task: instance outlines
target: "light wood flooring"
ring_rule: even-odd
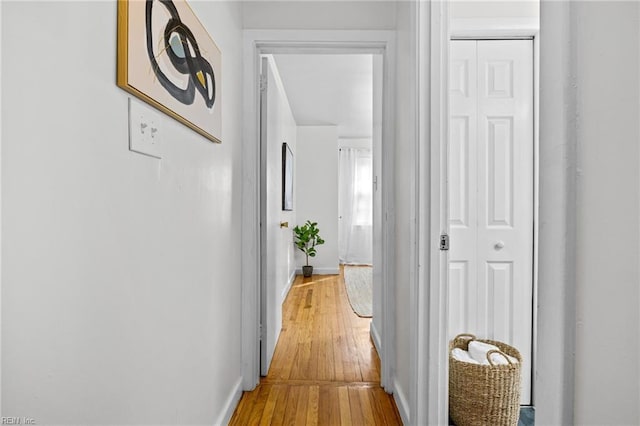
[[[380,361],[369,336],[370,318],[359,318],[351,309],[347,298],[342,271],[339,276],[328,276],[316,275],[310,278],[297,277],[283,305],[283,326],[269,372],[253,392],[245,392],[230,422],[231,425],[358,425],[402,425],[400,417],[392,397],[380,387]]]

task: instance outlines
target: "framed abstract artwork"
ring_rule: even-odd
[[[293,211],[293,154],[287,143],[283,143],[282,146],[282,210],[287,211]]]
[[[221,52],[185,0],[118,0],[118,42],[117,85],[214,142],[221,143]]]

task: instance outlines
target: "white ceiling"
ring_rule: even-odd
[[[311,54],[281,54],[274,57],[283,84],[295,119],[298,125],[337,125],[339,138],[366,138],[372,136],[373,94],[372,90],[373,78],[373,55]]]

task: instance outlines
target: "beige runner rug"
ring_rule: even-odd
[[[350,303],[352,308],[357,315],[361,317],[372,317],[372,266],[356,266],[344,265],[344,279],[348,297]]]

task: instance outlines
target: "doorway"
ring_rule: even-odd
[[[287,42],[281,33],[274,36],[270,30],[251,33],[246,42],[247,59],[245,69],[245,79],[247,87],[253,88],[246,91],[248,97],[247,120],[248,147],[254,147],[259,154],[259,135],[260,59],[263,55],[294,54],[365,54],[379,57],[378,75],[373,79],[380,82],[380,100],[388,96],[391,78],[385,64],[389,41],[385,35],[364,32],[357,34],[358,40],[353,40],[353,35],[340,32],[323,32],[319,41],[300,41],[301,32],[296,32],[294,40]],[[261,262],[266,254],[261,247],[260,238],[252,238],[248,235],[243,240],[246,245],[245,253],[251,252],[251,246],[260,248],[256,254],[249,253],[254,262],[245,262],[243,289],[243,327],[244,389],[253,389],[259,380],[260,364],[260,338],[269,332],[269,324],[261,323],[262,313],[259,308],[262,286]],[[391,106],[383,104],[377,106],[381,116],[374,125],[373,148],[378,180],[380,210],[374,214],[374,227],[379,227],[378,235],[373,238],[382,241],[374,250],[374,258],[389,259],[387,252],[392,232],[384,214],[392,198],[388,195],[392,187],[383,185],[387,176],[393,176],[391,156],[383,154],[393,148],[382,143],[383,136],[389,139],[393,130],[383,125],[382,116],[391,116]],[[393,331],[393,319],[388,313],[393,302],[390,289],[386,286],[389,260],[380,263],[378,273],[374,275],[374,286],[379,288],[378,308],[380,325],[379,338],[375,339],[381,360],[382,373],[381,382],[383,386],[391,382],[385,378],[389,371],[388,365],[392,362],[392,347]],[[255,193],[249,188],[242,193],[256,195],[245,200],[247,214],[243,220],[248,225],[243,229],[256,229],[258,237],[262,233],[261,226],[264,222],[260,213],[262,180],[261,155],[252,156],[249,151],[244,157],[245,169],[250,173],[255,172],[255,181],[249,180],[248,186],[253,186]],[[337,210],[334,218],[337,222]],[[312,34],[310,38],[319,37]]]
[[[339,260],[341,265],[362,265],[371,266],[373,262],[372,246],[373,224],[373,201],[374,181],[372,152],[370,139],[351,140],[343,139],[339,141],[338,158],[338,222]]]
[[[361,151],[354,146],[355,141],[367,141],[368,157],[358,156],[358,160],[367,159],[367,167],[358,167],[354,172],[360,180],[353,190],[361,189],[361,216],[353,228],[369,231],[352,233],[350,245],[358,248],[359,261],[372,264],[373,197],[380,197],[380,192],[373,192],[373,174],[381,172],[373,169],[374,141],[379,146],[379,135],[373,135],[374,121],[381,122],[381,117],[374,118],[374,104],[381,100],[373,94],[382,90],[374,88],[375,55],[367,53],[277,53],[262,56],[260,69],[261,223],[261,375],[267,375],[283,324],[282,305],[295,275],[308,261],[314,269],[314,274],[340,274],[339,262],[344,258],[339,246],[343,237],[340,216],[340,203],[345,181],[343,154],[348,150]],[[317,224],[324,243],[316,247],[312,257],[306,257],[294,248],[292,229],[309,221]],[[373,274],[360,274],[358,292],[349,291],[352,273],[349,268],[345,273],[348,294],[353,306],[369,305],[365,316],[371,317],[373,308]],[[286,144],[293,163],[293,203],[286,209],[280,189],[284,184],[282,144]],[[353,304],[353,297],[358,297],[358,304]],[[365,166],[358,161],[355,166]]]
[[[534,48],[532,39],[451,40],[450,53],[449,224],[452,243],[449,260],[449,305],[448,334],[450,338],[460,333],[471,333],[483,338],[503,341],[516,347],[523,357],[521,404],[531,405],[533,341],[535,160],[534,95]]]
[[[373,205],[374,186],[373,159],[370,139],[343,139],[339,141],[338,161],[338,248],[339,260],[350,305],[358,316],[368,318],[373,316]]]

